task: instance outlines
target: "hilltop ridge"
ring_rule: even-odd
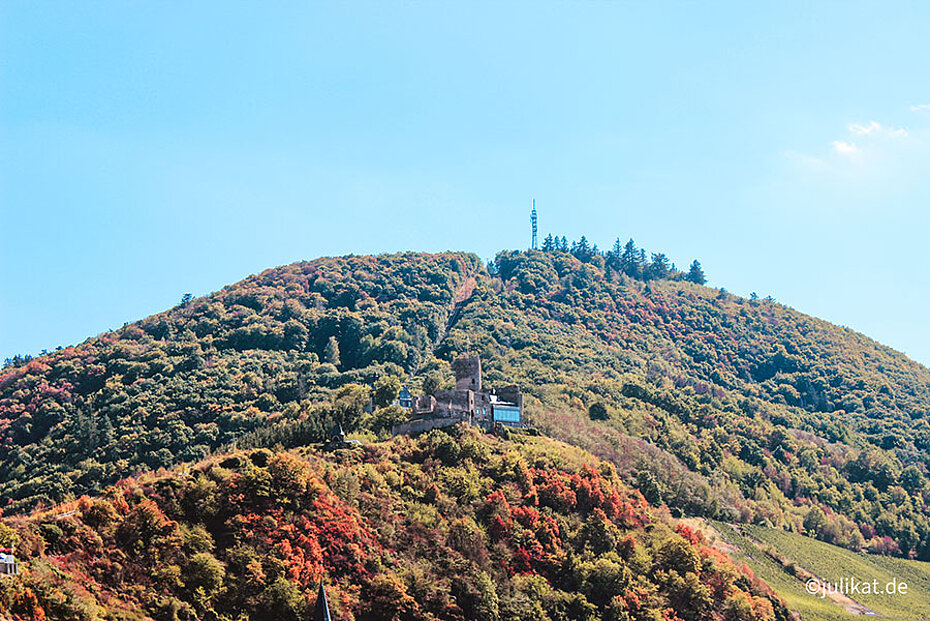
[[[129,473],[194,461],[237,444],[293,446],[322,439],[334,423],[378,436],[403,414],[385,407],[367,418],[363,409],[377,378],[393,376],[414,388],[450,385],[449,360],[468,349],[481,355],[489,382],[522,386],[529,420],[550,435],[573,442],[616,464],[624,481],[641,489],[652,504],[666,504],[677,512],[770,525],[806,533],[855,549],[930,558],[927,464],[930,441],[930,370],[866,337],[766,300],[747,300],[679,278],[634,279],[599,257],[552,251],[502,251],[489,267],[469,253],[329,257],[272,269],[112,332],[0,372],[0,494],[8,514],[97,490]]]

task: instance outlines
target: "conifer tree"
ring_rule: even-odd
[[[691,264],[686,279],[689,281],[696,284],[704,285],[706,282],[706,278],[700,263],[698,260],[694,260]]]
[[[623,272],[629,276],[635,278],[640,276],[638,268],[638,251],[632,238],[624,245],[620,258],[620,267]]]
[[[648,262],[645,249],[640,248],[637,252],[635,263],[635,274],[639,277],[645,280],[649,280],[650,274],[648,269]]]
[[[664,279],[668,278],[671,272],[671,268],[670,263],[667,257],[664,253],[652,253],[652,260],[648,268],[649,276],[652,279]]]
[[[571,253],[581,261],[586,262],[590,261],[593,257],[595,253],[595,249],[590,244],[583,234],[578,242],[573,242]]]
[[[337,367],[339,367],[341,363],[340,356],[340,350],[338,341],[335,336],[331,336],[328,341],[324,351],[324,357],[325,361]]]
[[[622,246],[618,237],[611,249],[603,253],[605,261],[605,267],[611,269],[619,271],[620,269],[620,256],[622,252]]]

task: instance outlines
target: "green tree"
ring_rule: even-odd
[[[578,242],[573,244],[571,251],[572,254],[582,262],[589,262],[597,252],[596,247],[593,247],[588,241],[585,236],[582,236]]]
[[[210,600],[215,596],[222,586],[225,578],[225,566],[209,552],[201,552],[196,554],[191,558],[184,571],[185,585],[202,609],[207,608]]]
[[[640,278],[647,281],[650,277],[650,273],[648,269],[649,265],[645,249],[639,248],[636,252],[633,264],[632,270],[635,278]]]
[[[598,508],[593,511],[580,530],[580,537],[587,547],[597,555],[604,554],[615,550],[617,545],[621,538],[622,534],[618,527],[610,521],[602,510]]]
[[[620,254],[619,262],[621,271],[633,278],[638,278],[642,276],[641,271],[641,266],[639,260],[639,252],[632,238],[625,243]]]
[[[390,431],[393,426],[403,423],[410,419],[410,415],[407,410],[397,405],[392,404],[374,411],[371,416],[366,418],[365,426],[375,433],[380,433]]]
[[[691,264],[686,279],[689,281],[696,284],[703,285],[706,283],[706,278],[700,262],[698,260],[694,260]]]
[[[653,253],[651,262],[648,267],[648,274],[650,279],[665,279],[669,277],[671,272],[671,265],[667,256],[663,253]]]
[[[4,523],[0,522],[0,547],[7,547],[5,548],[15,547],[19,542],[19,536],[16,531]]]
[[[629,585],[632,579],[632,574],[629,569],[622,564],[606,558],[598,558],[597,560],[585,565],[585,581],[583,586],[587,599],[599,606],[606,607],[614,597],[623,593]]]
[[[363,413],[369,404],[371,394],[368,387],[357,384],[345,384],[334,393],[332,400],[335,422],[344,426],[347,432],[355,429]]]
[[[262,617],[274,621],[297,621],[306,618],[306,603],[298,587],[281,575],[262,594]]]
[[[465,517],[456,520],[451,523],[447,537],[447,542],[449,546],[461,553],[467,558],[482,566],[488,562],[488,555],[484,542],[484,534],[476,522],[470,517]]]
[[[724,603],[724,619],[727,621],[753,621],[757,619],[752,603],[748,595],[741,591],[729,595]]]
[[[413,621],[422,617],[417,602],[407,591],[405,584],[393,573],[376,575],[368,585],[363,609],[360,615],[360,621]]]
[[[441,388],[443,380],[442,375],[434,371],[426,375],[423,382],[423,392],[428,395],[433,395]]]
[[[640,470],[637,474],[637,487],[643,495],[647,502],[656,506],[660,505],[662,501],[662,493],[658,482],[654,474],[648,470]]]
[[[268,462],[267,471],[269,477],[270,495],[277,505],[299,509],[302,498],[307,489],[307,473],[305,463],[288,453],[279,453]]]
[[[590,405],[588,410],[589,416],[592,420],[607,420],[609,417],[609,413],[606,405],[601,401],[596,401]]]
[[[489,621],[497,621],[499,618],[499,601],[494,582],[488,573],[480,571],[475,578],[474,586],[477,593],[473,610],[476,614],[475,619],[485,619]]]
[[[663,569],[676,571],[681,575],[688,573],[696,573],[700,570],[701,562],[700,556],[694,547],[680,535],[672,535],[659,548],[656,555],[656,563]]]
[[[394,375],[386,375],[377,379],[374,384],[373,397],[375,407],[385,407],[392,404],[397,400],[401,387],[401,383],[400,378]]]
[[[286,349],[294,349],[300,351],[304,350],[309,340],[309,333],[306,327],[301,323],[295,320],[291,320],[284,324],[284,337],[283,344]]]
[[[620,260],[622,253],[622,245],[618,237],[611,249],[604,253],[605,267],[618,271],[621,271]]]
[[[905,468],[900,477],[900,482],[903,487],[910,492],[913,493],[919,492],[924,486],[925,480],[919,468],[914,465],[910,465]]]
[[[819,534],[827,526],[827,521],[826,516],[823,511],[819,506],[813,506],[808,512],[803,521],[803,526],[808,533],[815,535]]]
[[[338,368],[341,364],[339,343],[335,336],[331,336],[328,341],[324,351],[324,360],[329,363],[332,364]]]

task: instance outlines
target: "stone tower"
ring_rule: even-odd
[[[480,357],[476,355],[466,355],[455,359],[452,364],[456,379],[456,390],[470,390],[478,392],[482,390],[481,364]]]

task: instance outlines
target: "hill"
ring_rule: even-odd
[[[466,427],[326,454],[308,448],[295,453],[261,450],[239,451],[174,471],[123,482],[95,498],[82,497],[72,504],[13,520],[26,561],[21,580],[0,580],[0,612],[5,618],[95,621],[99,619],[258,619],[276,621],[307,619],[320,578],[326,582],[333,618],[379,621],[458,620],[713,620],[768,621],[788,618],[782,602],[747,569],[740,569],[687,528],[678,526],[621,482],[613,467],[579,450],[544,438],[495,439]]]
[[[195,461],[231,447],[296,446],[321,440],[334,422],[377,436],[401,413],[386,407],[367,417],[363,411],[375,379],[395,376],[416,390],[450,384],[449,360],[464,350],[479,352],[491,383],[517,383],[525,390],[530,420],[548,434],[578,445],[615,464],[621,477],[657,506],[666,504],[675,512],[771,526],[809,534],[849,548],[930,559],[930,491],[926,477],[930,444],[930,371],[862,335],[807,316],[769,300],[747,300],[684,280],[677,271],[628,273],[618,255],[574,250],[502,252],[489,267],[465,253],[333,257],[277,268],[81,344],[9,367],[0,376],[0,491],[8,515],[101,489],[126,475]]]

